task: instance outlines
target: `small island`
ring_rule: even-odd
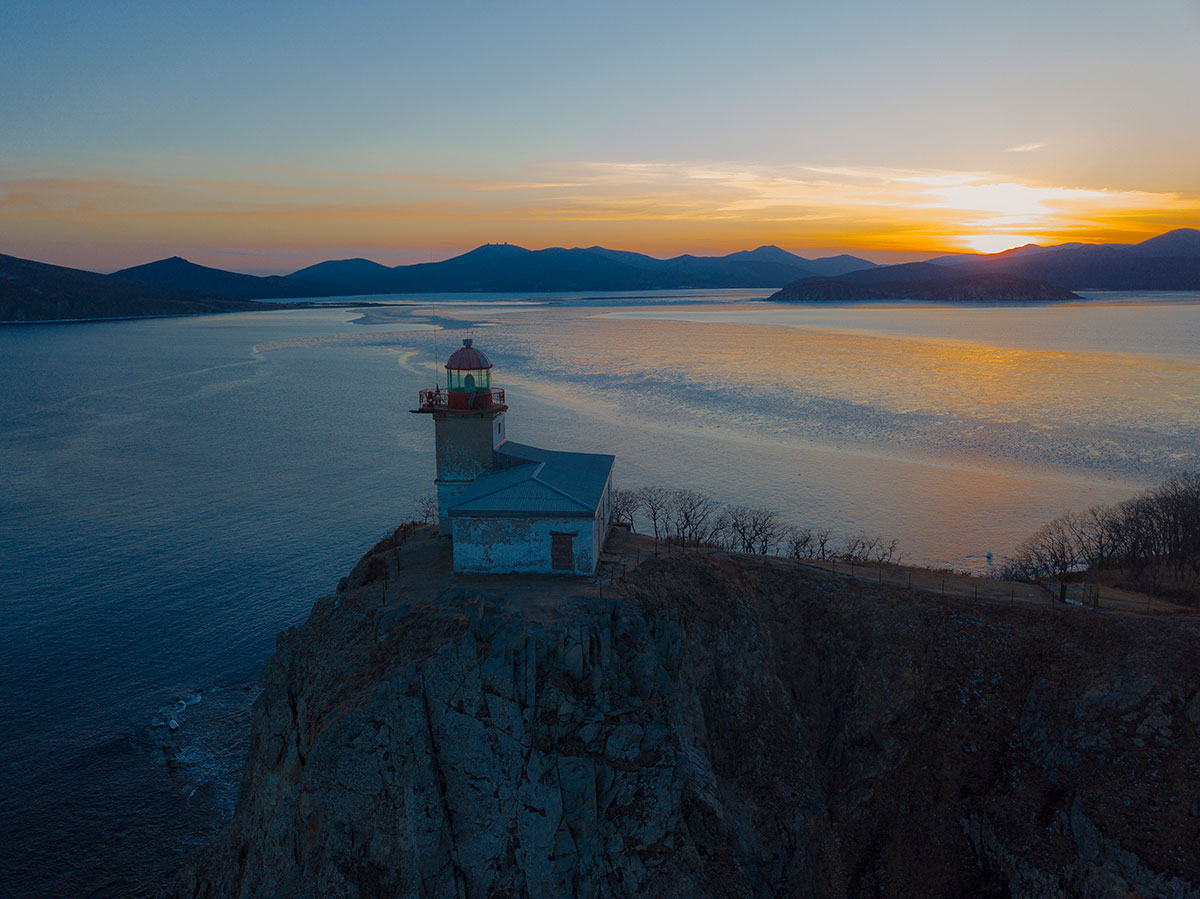
[[[958,276],[951,271],[948,275],[912,280],[893,279],[885,280],[864,279],[860,280],[849,277],[804,279],[790,283],[769,297],[770,301],[795,302],[861,301],[874,300],[905,300],[927,302],[969,302],[980,303],[1065,301],[1082,299],[1079,295],[1065,288],[1042,281],[1001,274],[982,274]]]

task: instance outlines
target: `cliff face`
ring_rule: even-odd
[[[576,581],[497,579],[440,587],[419,569],[384,606],[371,586],[319,600],[309,622],[282,635],[264,678],[237,813],[228,832],[179,877],[179,896],[825,896],[899,894],[930,896],[1200,896],[1200,788],[1192,766],[1200,745],[1200,693],[1195,662],[1200,633],[1190,619],[1114,618],[1087,612],[972,607],[905,592],[884,592],[778,563],[692,558],[644,562],[619,599]],[[402,572],[428,538],[418,538],[397,558]]]

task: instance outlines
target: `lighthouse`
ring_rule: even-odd
[[[467,338],[445,363],[447,386],[420,390],[417,412],[433,417],[435,433],[435,463],[440,533],[453,541],[454,571],[466,573],[504,573],[527,572],[590,574],[595,571],[611,517],[613,455],[551,451],[507,440],[505,414],[508,410],[503,389],[493,387],[493,366],[486,354]]]
[[[484,353],[473,346],[473,339],[466,338],[445,364],[447,389],[420,390],[418,411],[431,414],[435,424],[436,485],[438,498],[440,529],[443,536],[451,536],[451,524],[448,512],[450,502],[481,474],[494,468],[494,451],[504,440],[504,414],[507,409],[503,390],[491,387],[492,364]]]

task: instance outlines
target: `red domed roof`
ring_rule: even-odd
[[[451,356],[445,366],[446,370],[477,370],[488,369],[493,366],[485,354],[472,346],[472,339],[463,339],[463,347],[455,351]]]

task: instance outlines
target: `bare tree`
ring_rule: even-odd
[[[776,549],[784,533],[783,526],[775,512],[763,509],[755,509],[751,516],[751,551],[763,555],[769,554]]]
[[[900,563],[902,559],[902,554],[899,550],[899,540],[892,538],[881,541],[876,561],[882,564]]]
[[[805,527],[797,527],[793,526],[786,529],[785,538],[788,557],[799,559],[812,559],[815,551],[812,529]]]
[[[426,494],[417,499],[416,510],[416,515],[423,523],[427,525],[438,520],[439,516],[439,506],[436,494]]]
[[[675,536],[684,548],[689,544],[695,545],[701,542],[700,538],[708,533],[708,526],[718,511],[719,505],[715,500],[706,495],[692,490],[682,489],[671,492],[668,508],[669,516],[672,522]]]
[[[1055,576],[1063,582],[1079,569],[1120,571],[1137,581],[1149,577],[1149,590],[1157,592],[1164,578],[1171,578],[1176,585],[1189,590],[1200,584],[1200,473],[1182,473],[1135,497],[1111,507],[1097,506],[1082,515],[1066,515],[1044,526],[1022,544],[1006,569],[1012,574],[1033,580]]]
[[[785,530],[776,513],[769,510],[734,505],[726,510],[731,538],[731,548],[747,553],[766,554],[777,548],[780,542],[785,536]]]
[[[670,531],[667,529],[668,509],[671,499],[671,491],[659,486],[648,486],[641,488],[637,491],[638,501],[638,507],[650,520],[656,542]]]
[[[1066,601],[1066,578],[1078,565],[1077,544],[1071,529],[1062,517],[1045,525],[1018,547],[1017,556],[1020,568],[1031,579],[1055,578],[1060,582],[1059,600]]]
[[[867,562],[872,560],[880,541],[879,537],[870,537],[863,532],[858,533],[860,534],[847,536],[840,550],[837,554],[840,558],[853,562]]]
[[[636,532],[634,525],[634,519],[640,504],[640,496],[638,491],[627,489],[612,490],[611,521],[626,524]]]
[[[727,509],[723,507],[718,507],[716,514],[710,518],[703,533],[698,536],[698,541],[703,545],[727,549],[733,549],[730,527],[730,517]]]
[[[733,506],[726,509],[731,544],[730,548],[742,552],[750,552],[751,518],[754,510],[746,506]]]

